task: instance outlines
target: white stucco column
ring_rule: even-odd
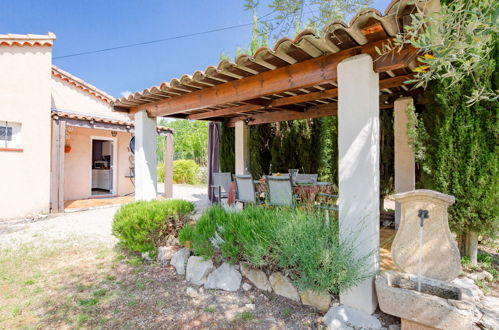
[[[145,110],[142,110],[135,113],[135,200],[152,200],[156,198],[157,194],[156,152],[156,138],[157,134],[156,127],[156,118],[149,118]]]
[[[237,121],[235,124],[235,174],[248,174],[249,172],[249,127],[242,121]]]
[[[405,97],[396,100],[394,103],[394,161],[395,183],[395,192],[398,193],[410,191],[415,189],[415,159],[414,154],[409,144],[408,139],[407,130],[408,118],[406,110],[408,106],[413,105],[413,97]],[[398,229],[400,223],[401,209],[400,203],[396,202],[395,207],[395,227]]]
[[[338,122],[339,174],[339,213],[340,235],[341,240],[354,245],[357,258],[369,256],[369,271],[376,272],[379,268],[379,184],[380,180],[379,161],[380,156],[379,133],[379,75],[373,71],[373,60],[367,53],[343,60],[338,66]],[[372,314],[377,306],[377,300],[375,292],[373,278],[369,278],[359,285],[340,295],[341,303]]]

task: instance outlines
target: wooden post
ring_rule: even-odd
[[[56,119],[52,122],[52,148],[51,171],[51,212],[55,213],[64,211],[64,157],[65,135],[66,122]]]
[[[174,150],[173,133],[166,133],[165,140],[165,149],[164,162],[165,166],[164,167],[165,171],[164,188],[165,198],[172,198],[173,194],[173,156]]]

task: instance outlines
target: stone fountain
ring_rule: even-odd
[[[473,321],[475,307],[473,303],[463,299],[463,291],[449,282],[458,276],[461,270],[459,251],[450,231],[448,223],[448,206],[454,203],[454,197],[430,190],[415,190],[394,195],[395,200],[401,204],[401,222],[392,246],[392,254],[394,262],[402,272],[390,271],[383,272],[377,276],[375,282],[380,309],[385,313],[400,317],[402,330],[425,329],[471,329]]]

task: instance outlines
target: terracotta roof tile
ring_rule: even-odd
[[[259,49],[251,56],[245,54],[238,56],[234,62],[223,60],[216,67],[211,66],[202,71],[197,71],[192,75],[184,75],[180,78],[175,78],[143,90],[134,93],[116,100],[113,105],[129,108],[156,100],[174,97],[177,95],[187,93],[231,80],[240,79],[279,67],[333,53],[349,48],[392,37],[401,32],[403,28],[399,20],[403,13],[412,12],[419,8],[423,10],[438,7],[439,0],[393,0],[385,10],[385,15],[374,9],[365,9],[358,13],[352,20],[349,25],[342,22],[333,22],[325,27],[321,35],[317,35],[313,31],[307,30],[301,32],[292,40],[288,38],[281,38],[272,49],[265,47]]]
[[[71,74],[59,68],[52,64],[52,75],[60,79],[65,81],[70,84],[75,86],[80,89],[86,92],[107,103],[115,101],[115,98],[94,86]]]
[[[0,34],[0,46],[48,46],[52,46],[53,42],[56,38],[55,33],[50,32],[46,35],[24,34]]]
[[[57,110],[52,110],[51,115],[52,119],[63,118],[88,121],[101,123],[118,125],[123,126],[130,127],[134,127],[134,121],[128,121],[113,119],[112,118],[100,117],[92,115],[77,113],[70,112]],[[170,132],[174,133],[175,131],[173,129],[163,126],[157,126],[157,130],[163,132]]]

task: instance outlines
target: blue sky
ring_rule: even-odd
[[[251,13],[243,10],[243,0],[185,0],[181,1],[165,0],[99,0],[42,0],[0,0],[0,9],[2,16],[0,23],[0,33],[39,34],[53,32],[58,36],[53,48],[53,57],[164,38],[232,26],[251,22]],[[53,60],[54,64],[116,97],[120,97],[120,92],[140,90],[200,69],[204,70],[208,65],[217,65],[221,51],[233,55],[237,47],[247,48],[251,34],[251,26],[223,31],[147,45],[99,53]],[[383,12],[390,0],[374,0],[372,7]],[[270,11],[263,6],[258,15],[262,16]]]

